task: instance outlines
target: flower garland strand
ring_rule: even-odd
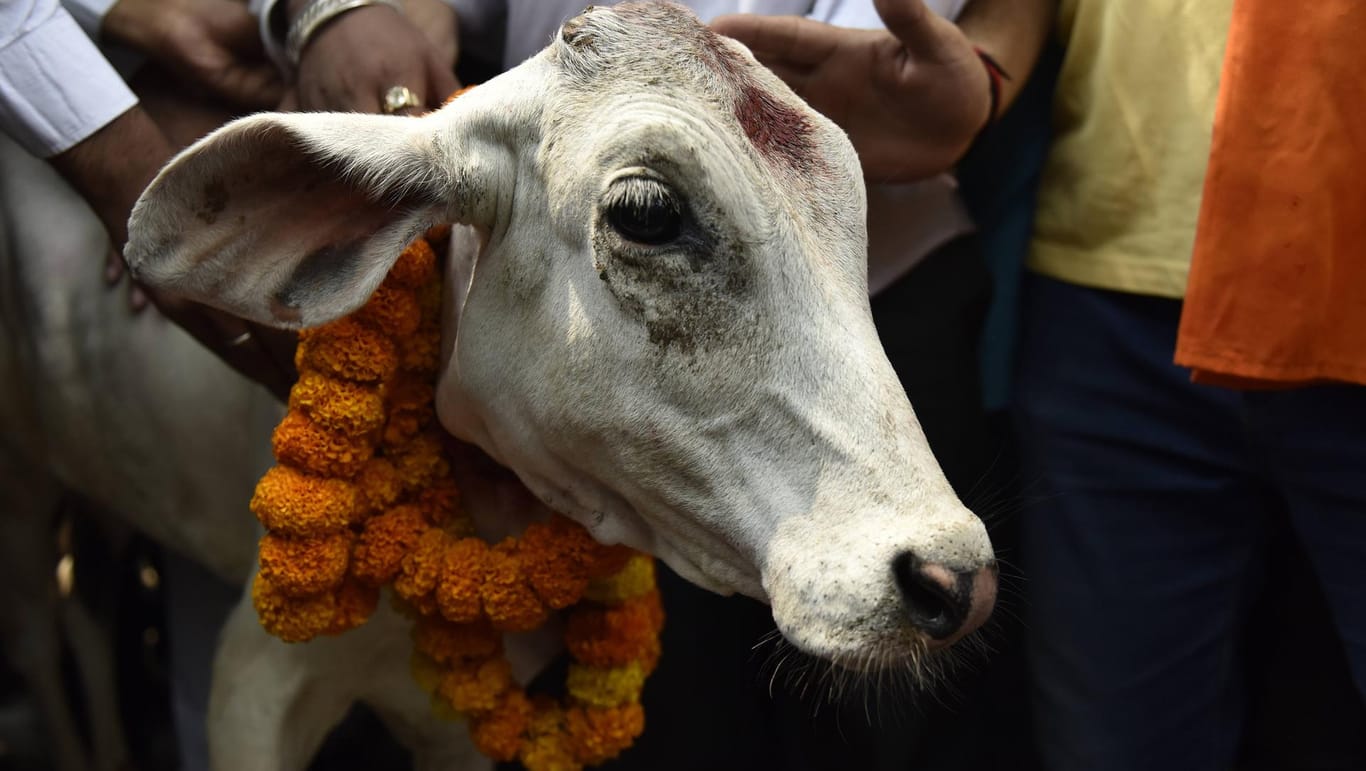
[[[290,643],[339,634],[363,624],[376,607],[381,587],[391,586],[397,602],[415,619],[413,673],[438,710],[468,719],[472,738],[481,752],[499,761],[519,760],[531,771],[572,771],[610,759],[628,747],[644,729],[641,688],[658,661],[663,615],[651,558],[623,547],[600,546],[582,527],[561,516],[529,526],[522,536],[491,545],[475,536],[472,522],[463,510],[434,408],[434,385],[439,367],[441,288],[437,256],[450,232],[445,227],[434,229],[406,249],[367,304],[348,317],[300,333],[296,362],[300,375],[272,441],[278,464],[260,480],[250,506],[267,531],[259,546],[260,567],[251,591],[259,618],[266,631]],[[559,610],[569,610],[563,638],[572,657],[562,701],[529,695],[513,680],[501,633],[534,630]]]

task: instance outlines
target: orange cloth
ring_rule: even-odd
[[[1285,387],[1332,381],[1366,384],[1366,3],[1361,0],[1236,0],[1216,112],[1214,136],[1176,354],[1176,363],[1193,368],[1195,381],[1241,387]]]

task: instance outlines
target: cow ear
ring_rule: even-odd
[[[460,221],[465,213],[448,191],[471,191],[470,179],[450,162],[450,122],[437,113],[422,119],[352,114],[263,114],[233,122],[202,139],[173,159],[142,195],[132,212],[125,258],[139,282],[263,323],[288,328],[315,326],[359,308],[380,283],[403,248],[436,221]]]

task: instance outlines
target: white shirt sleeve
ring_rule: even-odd
[[[89,37],[93,41],[99,42],[102,23],[105,16],[117,0],[62,0],[62,5],[71,15]]]
[[[57,0],[0,0],[0,129],[36,156],[46,158],[61,153],[94,133],[137,103],[136,97],[67,11],[59,6]]]
[[[272,26],[271,19],[273,13],[278,4],[284,0],[248,0],[249,11],[258,19],[261,40],[266,53],[287,79],[292,77],[293,69],[290,65],[284,49],[284,39],[283,30],[278,36]]]

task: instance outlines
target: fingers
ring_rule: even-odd
[[[831,26],[796,16],[762,16],[751,14],[731,14],[718,17],[711,23],[712,30],[733,38],[746,45],[761,62],[799,68],[815,66],[828,58],[836,46],[838,39]]]
[[[460,84],[451,67],[445,63],[442,55],[435,51],[431,51],[428,57],[428,80],[427,101],[426,108],[433,109],[440,107],[451,95],[460,88]]]
[[[284,93],[284,85],[273,66],[266,63],[261,64],[230,66],[215,73],[210,85],[221,96],[240,106],[255,109],[270,109],[279,103]]]

